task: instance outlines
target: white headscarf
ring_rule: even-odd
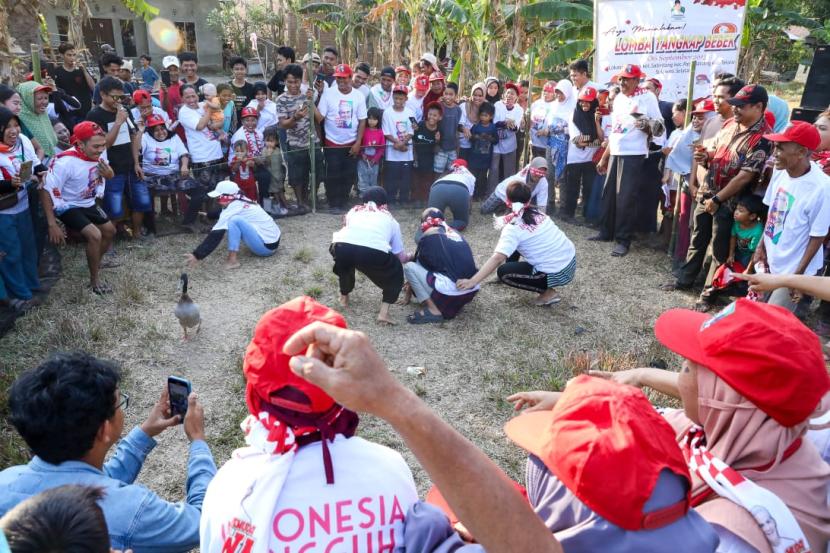
[[[562,79],[557,83],[555,90],[561,91],[564,96],[564,101],[555,100],[554,105],[550,112],[552,119],[558,118],[566,121],[570,121],[577,103],[577,97],[575,93],[573,85],[569,79]]]

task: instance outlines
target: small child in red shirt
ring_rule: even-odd
[[[373,107],[368,109],[366,127],[363,135],[361,155],[357,165],[358,179],[358,189],[361,194],[369,188],[377,185],[380,163],[385,151],[386,139],[381,127],[382,112],[379,108]]]
[[[232,145],[234,152],[233,159],[231,163],[231,180],[237,184],[244,195],[251,200],[258,201],[257,186],[256,178],[254,172],[256,162],[254,158],[249,155],[248,148],[248,143],[244,140],[238,140]]]

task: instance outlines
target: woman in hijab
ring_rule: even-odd
[[[830,384],[819,339],[786,309],[741,298],[713,317],[689,310],[675,309],[663,314],[656,322],[655,335],[662,344],[685,359],[680,373],[655,369],[635,369],[613,373],[595,373],[624,383],[650,387],[682,400],[683,410],[668,410],[663,414],[674,429],[692,473],[692,505],[719,533],[722,550],[738,552],[826,551],[830,537],[830,511],[827,504],[830,470],[811,441],[804,438],[812,420],[827,412]]]
[[[469,156],[472,146],[470,139],[470,130],[473,125],[477,124],[479,119],[478,115],[480,106],[485,102],[485,85],[481,82],[477,82],[472,87],[471,94],[469,98],[465,100],[461,106],[462,111],[462,115],[460,123],[463,127],[464,131],[459,137],[459,158],[469,161]]]
[[[495,77],[491,76],[486,78],[484,82],[485,88],[485,100],[495,105],[495,103],[501,100],[503,91],[501,81]]]
[[[26,129],[28,138],[36,139],[43,150],[45,156],[50,157],[54,155],[57,138],[47,112],[49,101],[49,94],[52,90],[50,87],[31,80],[18,85],[17,89],[22,101],[22,105],[19,117]]]
[[[556,83],[549,81],[544,84],[542,91],[542,97],[534,101],[530,107],[530,134],[532,157],[544,157],[546,154],[547,140],[547,132],[546,123],[549,113],[557,105],[555,91]]]
[[[640,553],[672,550],[676,553],[710,553],[716,550],[718,540],[715,531],[699,514],[689,508],[690,474],[671,427],[654,409],[643,392],[632,387],[583,375],[571,381],[562,393],[520,393],[506,398],[516,403],[517,410],[528,405],[528,410],[505,425],[505,432],[510,439],[529,453],[526,468],[526,485],[529,502],[567,552],[602,551],[608,553]]]
[[[578,102],[569,125],[569,133],[570,139],[568,146],[566,172],[566,179],[562,201],[562,216],[573,219],[581,190],[583,202],[582,207],[582,215],[587,218],[587,210],[591,193],[597,173],[593,159],[604,138],[601,121],[601,115],[598,115],[598,91],[590,86],[585,86],[579,93]]]
[[[14,89],[5,85],[0,85],[0,105],[7,108],[15,115],[19,117],[22,110],[22,100],[19,93]],[[29,138],[33,145],[37,154],[38,159],[43,159],[44,153],[37,140],[30,137],[28,132],[22,122],[21,123],[23,134]]]
[[[554,92],[556,98],[555,104],[549,112],[546,123],[547,139],[547,160],[553,185],[549,200],[550,204],[555,205],[555,187],[561,181],[566,167],[569,139],[569,127],[577,102],[572,83],[566,78],[557,83]]]

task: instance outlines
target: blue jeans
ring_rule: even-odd
[[[380,164],[371,164],[363,158],[359,159],[357,164],[358,184],[358,190],[361,194],[370,187],[378,185],[378,177],[380,166]]]
[[[129,172],[122,174],[117,174],[112,178],[106,180],[103,202],[104,209],[110,219],[117,219],[123,216],[123,200],[126,191],[131,211],[150,212],[152,208],[151,197],[147,185],[138,179],[134,173]]]
[[[0,261],[0,275],[9,294],[13,297],[24,300],[32,299],[32,290],[40,287],[37,269],[37,254],[31,216],[28,209],[20,213],[0,215],[0,251],[7,253]]]
[[[433,163],[433,171],[436,173],[443,173],[450,170],[453,162],[458,158],[457,152],[454,150],[439,150],[435,155]]]
[[[228,223],[228,248],[229,252],[238,252],[240,247],[240,241],[244,242],[247,247],[256,255],[262,257],[267,257],[273,255],[277,250],[266,247],[262,239],[253,226],[241,217],[233,217]]]

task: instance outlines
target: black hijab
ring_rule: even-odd
[[[591,101],[591,107],[587,112],[582,110],[580,103],[578,101],[574,111],[573,119],[574,125],[580,130],[580,135],[584,135],[589,137],[589,141],[597,140],[598,137],[596,128],[595,115],[599,105],[598,100],[596,99]]]

